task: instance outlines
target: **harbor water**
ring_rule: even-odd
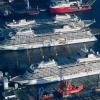
[[[42,61],[43,60],[49,60],[50,58],[55,59],[60,55],[60,56],[64,56],[63,55],[67,57],[67,56],[72,55],[74,54],[72,53],[77,53],[77,52],[80,48],[84,48],[84,46],[85,44],[87,48],[92,48],[97,51],[99,51],[99,45],[100,47],[99,38],[97,35],[98,41],[94,43],[90,42],[92,43],[89,43],[68,45],[57,47],[42,48],[29,50],[15,51],[0,51],[0,69],[4,69],[9,70],[10,68],[12,69],[25,70],[25,68],[26,68],[32,63],[37,63]],[[100,19],[99,21],[100,15],[98,13],[100,1],[98,0],[97,0],[93,6],[93,10],[88,12],[82,12],[84,13],[80,12],[76,13],[76,15],[77,15],[82,19],[95,19],[96,21],[96,23],[95,23],[89,28],[94,29],[94,28],[99,29],[100,27]],[[45,19],[49,18],[49,19],[55,15],[52,15],[47,12],[43,12],[38,15],[34,16],[18,15],[9,16],[5,18],[3,18],[1,17],[0,23],[1,21],[1,26],[4,27],[5,26],[2,26],[4,23],[5,22],[10,21],[14,19],[17,20],[26,18],[24,19],[35,19],[33,18]],[[4,34],[8,34],[8,33],[6,30]],[[47,28],[44,30],[48,30]],[[9,31],[11,31],[10,29]],[[33,3],[34,5],[34,2]]]

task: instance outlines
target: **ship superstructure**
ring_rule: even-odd
[[[56,24],[57,23],[63,23],[64,24],[69,23],[70,24],[71,23],[83,25],[87,27],[96,22],[94,21],[96,20],[82,20],[78,17],[75,15],[63,14],[65,15],[56,15],[54,19],[54,23]]]

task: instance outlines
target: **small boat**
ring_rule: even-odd
[[[7,26],[12,28],[16,28],[20,27],[18,28],[30,25],[36,24],[35,20],[30,21],[26,21],[26,19],[24,19],[20,20],[19,22],[16,22],[14,19],[12,23],[8,23]]]
[[[64,1],[60,0],[57,0],[59,1],[52,1],[52,2],[49,9],[51,13],[61,14],[68,13],[76,12],[83,11],[88,11],[92,9],[91,6],[96,0],[90,1],[92,2],[87,2],[86,4],[82,4],[82,0],[71,1],[67,0],[68,1],[62,0]]]
[[[67,96],[65,95],[69,95],[76,94],[82,91],[84,88],[83,84],[80,85],[79,83],[77,86],[75,86],[70,83],[65,84],[67,83],[65,82],[61,82],[59,87],[58,90],[53,90],[52,93],[49,89],[49,91],[44,91],[42,96],[41,96],[40,100],[52,100],[57,97],[58,98],[63,98]]]
[[[68,83],[64,82],[62,82],[61,81],[60,86],[59,92],[63,94],[63,96],[68,95],[75,94],[81,92],[84,88],[83,84],[79,84],[73,85],[69,82]]]
[[[84,88],[83,84],[77,86],[73,86],[70,82],[69,84],[68,82],[67,89],[66,93],[69,94],[73,94],[81,92]]]

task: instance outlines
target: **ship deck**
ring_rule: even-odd
[[[14,39],[6,40],[0,43],[0,50],[15,50],[26,49],[37,48],[44,47],[53,46],[64,45],[69,44],[82,43],[95,41],[97,40],[95,36],[89,31],[85,31],[79,30],[81,31],[73,32],[58,33],[44,34],[37,34],[39,35],[35,34],[34,36],[34,34],[29,36],[19,35],[15,35],[15,38]]]
[[[17,76],[11,79],[11,81],[17,82],[21,84],[28,84],[26,85],[34,84],[32,85],[37,84],[41,84],[54,82],[64,80],[72,79],[82,77],[91,75],[100,74],[100,56],[97,61],[87,62],[83,63],[79,63],[67,64],[59,67],[58,65],[52,66],[45,68],[39,68],[35,69],[34,74],[32,74],[32,76],[26,79],[23,75],[21,76]]]

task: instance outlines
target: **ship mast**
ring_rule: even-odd
[[[82,4],[82,0],[80,0],[80,4]]]
[[[31,7],[30,8],[30,4],[29,0],[25,0],[25,1],[27,5],[26,9],[27,7],[28,11]]]

